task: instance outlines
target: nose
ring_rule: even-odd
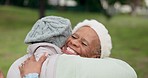
[[[79,40],[77,39],[73,40],[71,40],[71,45],[75,47],[79,47],[80,43],[79,45]]]

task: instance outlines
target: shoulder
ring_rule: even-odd
[[[62,72],[66,71],[64,72],[71,72],[78,71],[76,72],[75,72],[78,76],[83,74],[84,78],[137,78],[137,75],[135,71],[129,64],[122,60],[113,58],[95,59],[97,58],[85,58],[77,56],[69,55],[63,55],[59,57],[58,60],[57,66],[58,66],[57,68],[63,67],[68,65],[69,69],[66,70],[66,69]]]

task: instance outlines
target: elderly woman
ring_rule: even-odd
[[[44,17],[38,20],[37,21],[33,26],[31,30],[28,33],[24,41],[28,46],[27,49],[27,54],[20,58],[15,61],[11,66],[8,72],[7,77],[8,78],[20,78],[20,76],[18,66],[20,66],[25,60],[32,55],[35,55],[35,59],[38,60],[39,60],[40,56],[42,55],[46,52],[47,52],[49,56],[48,56],[47,60],[50,60],[50,62],[52,62],[51,59],[49,58],[53,57],[50,55],[58,54],[62,54],[61,48],[64,44],[67,39],[72,33],[71,23],[69,19],[57,16],[48,16]],[[46,65],[50,64],[46,60],[46,64],[44,63]],[[43,70],[46,71],[45,67]]]
[[[40,61],[36,61],[34,56],[33,56],[27,60],[25,62],[20,68],[21,75],[26,78],[36,78],[39,76],[42,78],[137,78],[137,76],[134,70],[126,63],[122,61],[117,59],[109,58],[107,57],[110,55],[111,49],[112,48],[110,35],[108,33],[107,29],[100,23],[95,20],[86,20],[80,23],[74,28],[73,33],[67,40],[65,44],[62,48],[63,53],[66,53],[64,54],[59,56],[55,55],[49,60],[49,64],[48,66],[44,64],[48,60],[44,60],[46,59],[46,56],[42,56],[39,60]],[[72,55],[64,55],[66,54],[74,54]],[[46,68],[46,71],[42,70]],[[83,58],[85,57],[90,57],[88,58]],[[83,57],[78,57],[81,56]],[[102,59],[97,59],[100,58]]]

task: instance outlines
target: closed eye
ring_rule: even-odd
[[[87,46],[89,45],[85,42],[82,42],[82,45]]]
[[[74,35],[70,36],[74,39],[77,39],[78,37]]]

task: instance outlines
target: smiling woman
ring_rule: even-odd
[[[84,21],[80,23],[76,26],[75,27],[73,33],[66,41],[66,42],[62,48],[63,53],[67,54],[74,55],[91,58],[102,58],[102,59],[109,56],[110,55],[110,51],[112,47],[110,35],[109,35],[107,30],[104,25],[103,25],[95,20],[84,20]],[[52,57],[48,57],[44,64],[43,63],[42,70],[39,70],[42,68],[37,66],[35,65],[39,63],[38,62],[33,60],[29,59],[28,59],[24,62],[20,68],[21,69],[20,71],[24,70],[21,72],[21,76],[25,76],[23,77],[27,78],[31,76],[34,77],[38,77],[39,74],[41,78],[52,78],[56,76],[54,76],[56,65],[57,67],[56,63],[58,60],[58,58],[60,55],[55,54],[51,56]],[[31,61],[35,62],[34,63],[34,64],[31,64]],[[34,68],[35,70],[36,68],[37,72],[33,71]],[[30,67],[29,64],[30,64],[34,67]],[[29,68],[32,68],[26,71],[25,70]],[[14,74],[10,77],[15,77]],[[36,73],[34,76],[34,72]],[[39,65],[41,66],[40,63]],[[49,59],[50,58],[50,61]],[[27,73],[29,74],[26,74]],[[30,74],[31,73],[33,74]]]
[[[49,55],[46,60],[44,59],[41,64],[39,59],[39,61],[34,60],[37,58],[34,55],[28,58],[20,67],[21,76],[20,77],[22,76],[25,78],[38,78],[40,75],[40,78],[71,78],[69,77],[78,78],[124,78],[137,78],[137,76],[134,70],[131,66],[124,62],[124,61],[112,58],[109,58],[111,47],[112,49],[111,39],[110,35],[108,33],[107,29],[100,23],[95,20],[86,20],[81,23],[80,23],[75,27],[73,31],[73,35],[69,37],[66,43],[62,49],[63,52],[68,53],[66,54],[58,55],[60,54],[55,54],[49,57]],[[13,73],[11,68],[11,72],[9,72],[8,78],[14,77],[15,78],[20,78],[16,76],[18,76],[20,75],[19,71],[16,67],[18,66],[16,64],[14,69],[12,70],[19,73],[17,74]],[[21,60],[17,60],[17,62],[21,61],[21,62],[25,60],[19,59]],[[78,55],[83,56],[83,57],[79,57]],[[67,55],[67,54],[74,54],[72,55]],[[90,58],[82,58],[84,57],[88,57]],[[98,57],[102,58],[100,59],[96,58]],[[99,52],[101,52],[102,53],[100,55]],[[96,56],[93,58],[91,57]]]
[[[64,48],[62,48],[63,53],[70,54],[79,55],[83,57],[96,58],[100,58],[101,55],[100,48],[101,50],[100,45],[100,41],[96,33],[93,29],[88,26],[83,26],[85,27],[82,27],[76,31],[73,35],[70,36],[66,42],[66,45],[65,43]]]
[[[88,42],[92,44],[89,45],[91,45],[90,47],[92,48],[91,46],[93,46],[92,45],[96,47],[92,47],[94,48],[96,49],[90,51],[89,53],[91,52],[95,52],[96,54],[96,51],[98,55],[96,56],[102,58],[109,57],[111,52],[112,47],[112,43],[110,33],[109,35],[108,31],[103,24],[95,20],[84,20],[84,21],[77,24],[73,30],[73,32],[72,32],[74,36],[73,36],[74,38],[75,34],[80,34],[79,37],[81,34],[82,38],[83,39],[84,39],[88,41]],[[101,55],[100,53],[101,50]],[[86,28],[83,28],[84,27]]]

